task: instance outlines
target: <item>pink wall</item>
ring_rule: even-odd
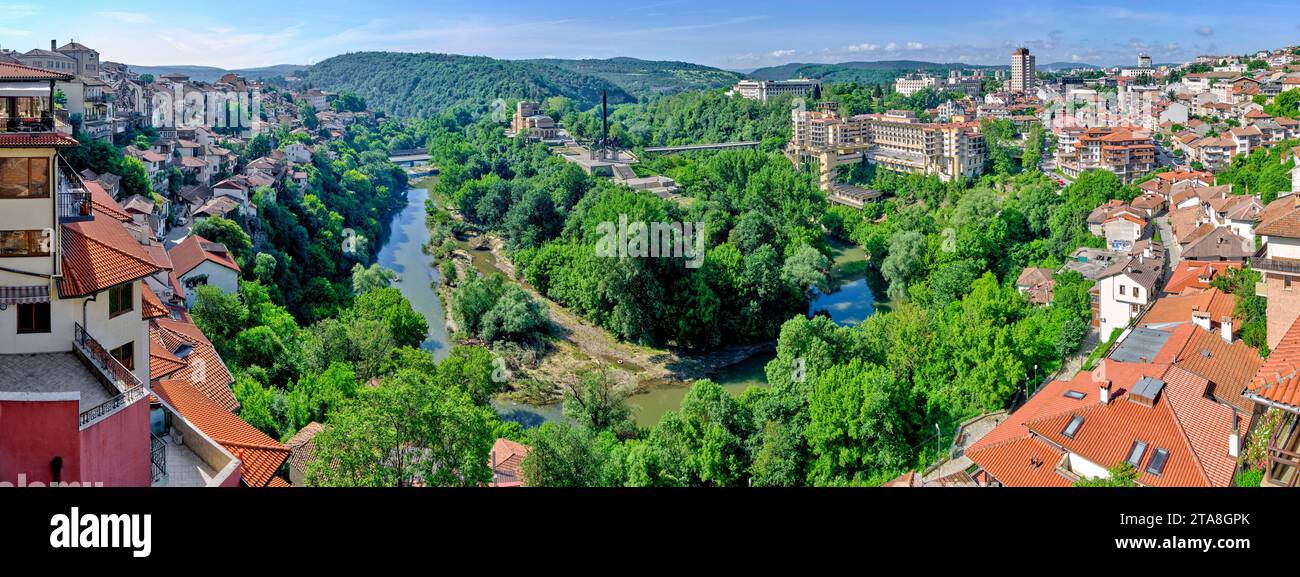
[[[27,483],[39,482],[48,483],[53,481],[49,463],[56,455],[63,458],[61,481],[80,480],[80,436],[78,432],[78,402],[74,400],[63,401],[0,401],[0,482],[18,484],[18,474],[25,474]]]
[[[142,399],[85,430],[81,431],[81,481],[94,483],[102,482],[104,486],[124,486],[147,487],[151,485],[149,401]]]
[[[220,487],[233,487],[237,488],[241,486],[242,474],[242,463],[234,473],[221,483]]]

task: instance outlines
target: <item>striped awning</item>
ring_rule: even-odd
[[[49,286],[0,286],[0,304],[28,304],[45,303],[49,302]]]

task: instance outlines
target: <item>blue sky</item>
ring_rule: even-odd
[[[309,64],[340,53],[365,50],[428,51],[516,58],[553,57],[575,58],[625,56],[689,61],[736,70],[790,62],[909,59],[980,64],[1005,63],[1015,45],[1028,46],[1040,62],[1073,61],[1108,65],[1133,62],[1138,52],[1149,52],[1157,62],[1182,62],[1204,53],[1239,53],[1300,43],[1300,3],[1280,1],[1091,2],[1087,0],[891,1],[532,0],[381,1],[375,2],[232,0],[216,2],[149,1],[123,2],[0,0],[0,47],[24,50],[73,39],[99,49],[104,59],[142,65],[191,64],[238,68],[284,63]]]

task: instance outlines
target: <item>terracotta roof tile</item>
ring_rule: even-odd
[[[72,80],[73,76],[62,73],[48,71],[38,68],[12,63],[0,62],[0,81],[14,82],[15,81],[29,81],[48,80],[65,81]]]
[[[70,136],[56,132],[35,132],[31,133],[0,133],[0,148],[39,148],[62,147],[73,147],[78,146],[78,142]]]
[[[1209,281],[1222,275],[1229,269],[1239,269],[1242,264],[1234,262],[1214,262],[1182,260],[1171,275],[1165,287],[1165,291],[1176,294],[1191,290],[1204,290],[1210,287]]]
[[[1276,236],[1288,238],[1300,238],[1300,195],[1288,195],[1269,204],[1259,214],[1255,234],[1264,236]]]
[[[1294,412],[1300,412],[1300,322],[1295,322],[1270,353],[1269,357],[1259,369],[1247,388],[1247,396],[1265,402],[1283,406]]]
[[[195,388],[207,396],[216,404],[229,411],[238,410],[240,406],[231,389],[233,378],[215,348],[198,327],[192,323],[166,318],[158,318],[151,321],[151,330],[156,327],[163,345],[169,351],[173,353],[178,351],[182,345],[188,345],[191,351],[184,359],[186,366],[170,375],[170,379],[182,379],[189,380]]]
[[[1208,386],[1202,392],[1221,402],[1248,413],[1252,410],[1251,402],[1242,397],[1242,393],[1251,382],[1264,362],[1257,350],[1247,345],[1240,339],[1234,339],[1231,343],[1225,342],[1218,331],[1207,331],[1198,327],[1190,330],[1186,340],[1175,357],[1174,364],[1208,381]],[[1166,346],[1177,346],[1171,343]]]
[[[182,415],[185,419],[225,448],[241,460],[241,475],[244,482],[253,487],[267,486],[290,454],[289,449],[217,404],[184,379],[172,379],[159,382],[153,388],[154,393],[164,402]]]
[[[1236,460],[1228,456],[1228,433],[1234,422],[1233,409],[1206,396],[1209,381],[1185,368],[1165,363],[1121,363],[1105,358],[1094,372],[1080,372],[1070,381],[1052,381],[986,436],[965,451],[977,465],[1004,484],[1014,486],[1067,486],[1072,481],[1056,470],[1065,452],[1107,468],[1125,462],[1136,439],[1149,445],[1138,468],[1140,484],[1156,486],[1226,486],[1231,482]],[[1128,401],[1131,389],[1144,377],[1163,380],[1166,384],[1151,407]],[[1170,453],[1162,474],[1157,476],[1144,470],[1157,447]],[[1110,381],[1111,400],[1103,406],[1099,401],[1100,383]],[[1069,437],[1063,434],[1066,426],[1075,416],[1082,417],[1082,425]],[[1244,438],[1248,418],[1237,419],[1239,438]],[[1083,400],[1065,397],[1067,390],[1083,393]]]
[[[142,292],[142,318],[146,320],[156,318],[168,316],[168,311],[156,294],[150,289],[145,287]]]
[[[85,188],[91,193],[92,204],[97,215],[102,214],[121,222],[127,222],[132,220],[131,216],[125,212],[122,208],[107,192],[100,184],[92,180],[84,181]]]
[[[492,486],[522,486],[521,472],[522,462],[529,452],[529,447],[511,440],[499,437],[495,442],[489,455],[489,466],[493,468],[494,477]]]
[[[182,276],[205,261],[210,261],[240,273],[240,267],[233,259],[228,252],[210,250],[205,247],[211,247],[217,245],[200,236],[191,234],[171,249],[169,253],[175,271],[178,276]]]
[[[130,236],[119,221],[106,218],[98,218],[87,221],[63,224],[62,244],[64,277],[59,281],[59,293],[65,298],[89,295],[126,282],[137,280],[160,270],[135,239]]]
[[[312,459],[314,454],[314,437],[324,429],[323,425],[314,421],[306,425],[284,444],[291,450],[290,466],[295,469],[305,471],[308,464]]]

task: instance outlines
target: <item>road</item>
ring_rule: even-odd
[[[1168,214],[1155,218],[1155,222],[1161,239],[1161,243],[1165,246],[1168,261],[1166,271],[1166,279],[1178,265],[1181,261],[1181,247],[1175,237],[1168,218]]]

